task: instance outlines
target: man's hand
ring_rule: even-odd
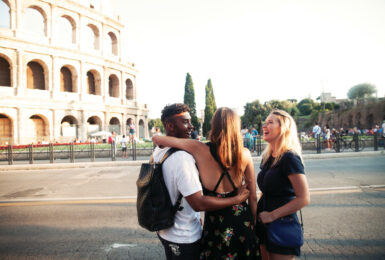
[[[249,196],[249,192],[250,193],[248,189],[247,190],[247,185],[245,184],[243,185],[238,189],[237,196],[238,201],[237,204],[239,204],[246,200]]]

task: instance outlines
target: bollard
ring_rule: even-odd
[[[8,145],[8,165],[12,165],[13,163],[13,149],[12,145]]]
[[[112,161],[115,161],[116,159],[116,146],[115,141],[112,141],[111,146],[111,157]]]
[[[74,144],[72,141],[70,144],[70,162],[73,163],[74,163]]]
[[[336,135],[336,152],[339,153],[340,151],[340,143],[341,145],[340,140],[340,136],[338,132]]]
[[[90,145],[90,152],[91,162],[94,162],[95,160],[95,144],[91,142]]]
[[[262,152],[262,148],[261,139],[262,138],[259,134],[257,137],[257,155],[260,156]]]
[[[321,145],[320,138],[320,134],[318,134],[317,137],[316,142],[316,146],[317,154],[320,154],[321,152]]]
[[[29,146],[29,164],[33,164],[33,146],[31,143]]]
[[[357,152],[359,151],[359,144],[358,140],[359,142],[358,134],[356,133],[355,132],[353,136],[354,148],[355,148],[354,151]]]
[[[378,151],[378,135],[377,130],[374,134],[373,138],[374,142],[374,151]]]
[[[136,147],[136,142],[137,141],[133,140],[134,153],[134,157],[133,160],[136,161],[137,154],[135,153],[137,152]]]
[[[51,142],[49,145],[49,153],[50,163],[53,163],[54,161],[53,145]]]

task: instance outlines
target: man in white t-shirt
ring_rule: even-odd
[[[184,151],[177,151],[168,157],[163,164],[163,173],[166,185],[168,189],[172,203],[175,204],[180,192],[183,197],[181,204],[183,210],[177,212],[175,216],[175,222],[173,227],[158,232],[158,236],[165,250],[166,258],[170,260],[180,259],[187,260],[199,259],[200,249],[200,241],[202,230],[199,211],[204,211],[209,209],[214,210],[229,206],[244,200],[247,198],[248,191],[243,190],[238,196],[231,198],[219,198],[211,196],[203,196],[202,191],[202,187],[199,178],[199,173],[196,167],[194,158],[188,153]],[[173,104],[165,107],[162,111],[161,119],[167,135],[182,138],[189,138],[192,128],[188,105],[182,104]],[[159,162],[169,148],[167,147],[160,148],[156,147],[153,154],[154,161]]]
[[[317,139],[317,137],[321,134],[321,130],[322,130],[320,126],[319,126],[317,122],[316,121],[312,131],[313,133],[314,138]]]

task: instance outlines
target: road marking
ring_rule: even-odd
[[[124,247],[135,247],[138,245],[136,244],[125,244],[115,243],[111,245],[103,248],[107,253],[113,249]]]
[[[19,200],[21,199],[0,200],[0,207],[15,206],[30,206],[53,205],[64,205],[87,204],[111,204],[132,203],[136,203],[137,196],[117,196],[113,197],[93,197],[71,198],[49,198],[31,199],[27,199]],[[362,186],[351,186],[335,187],[313,188],[309,189],[311,195],[337,194],[350,193],[356,193],[363,192],[363,189],[385,189],[385,185],[364,185]],[[260,191],[257,192],[260,194]]]

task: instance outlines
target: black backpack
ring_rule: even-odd
[[[157,231],[171,227],[174,225],[174,218],[176,211],[184,209],[180,207],[182,196],[180,193],[175,205],[172,204],[168,191],[163,178],[162,167],[163,163],[170,155],[179,150],[174,148],[170,148],[159,163],[154,163],[152,155],[149,163],[142,163],[140,173],[136,183],[137,187],[137,213],[139,225],[150,231]]]

